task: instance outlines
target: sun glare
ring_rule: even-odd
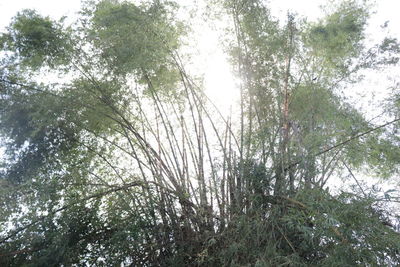
[[[225,116],[227,116],[231,108],[235,103],[238,98],[238,89],[237,89],[234,75],[232,74],[231,67],[227,61],[227,60],[222,52],[216,54],[211,57],[206,67],[205,78],[205,89],[206,93],[211,100],[218,108],[221,113]]]

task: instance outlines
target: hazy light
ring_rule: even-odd
[[[206,92],[216,105],[225,113],[238,97],[238,93],[235,84],[235,78],[232,74],[231,69],[223,52],[221,43],[218,34],[207,25],[195,25],[195,31],[200,31],[199,35],[200,37],[198,45],[199,54],[194,64],[200,63],[199,71],[204,73]],[[2,0],[0,3],[0,29],[2,32],[10,22],[12,17],[19,11],[26,8],[35,9],[43,15],[49,16],[55,19],[65,16],[70,17],[69,21],[76,17],[76,13],[80,8],[80,0],[59,1],[51,0]],[[378,27],[386,21],[390,21],[387,30],[393,37],[400,38],[400,27],[396,27],[400,22],[396,7],[398,0],[378,0],[374,8],[375,14],[371,17],[367,31],[371,44],[388,33],[383,31]],[[288,12],[296,13],[301,17],[306,17],[310,20],[316,20],[322,15],[320,7],[329,0],[304,0],[300,1],[286,0],[267,0],[266,2],[271,11],[272,15],[284,21]],[[201,4],[201,1],[178,0],[176,1],[189,7],[195,4]],[[373,91],[377,94],[384,94],[383,88],[372,89],[367,91]],[[366,88],[359,88],[364,93]],[[383,78],[375,77],[377,81]]]
[[[40,14],[51,17],[55,19],[59,19],[63,16],[70,16],[79,11],[80,7],[80,0],[56,1],[58,0],[0,0],[0,30],[3,31],[5,27],[9,25],[11,18],[15,16],[17,12],[23,9],[33,9],[37,10]]]

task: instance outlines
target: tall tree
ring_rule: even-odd
[[[217,7],[232,21],[229,51],[232,65],[240,81],[239,117],[224,118],[207,98],[200,83],[185,71],[182,40],[188,29],[176,16],[178,4],[168,1],[144,1],[140,4],[126,1],[102,0],[85,4],[78,22],[67,28],[62,21],[54,21],[31,10],[23,10],[14,17],[6,32],[0,36],[1,57],[0,78],[0,126],[2,145],[7,148],[0,179],[0,265],[15,266],[131,265],[136,266],[244,266],[321,266],[400,265],[400,238],[393,213],[379,205],[393,203],[392,191],[387,191],[383,197],[360,184],[355,176],[357,170],[365,168],[383,177],[399,174],[398,102],[394,96],[388,107],[388,121],[376,125],[366,120],[364,115],[345,101],[342,91],[359,81],[360,70],[380,69],[397,64],[400,50],[397,40],[389,37],[373,48],[366,48],[363,42],[369,10],[365,2],[345,1],[329,6],[325,17],[317,22],[309,22],[290,13],[284,24],[273,18],[262,0],[228,0]],[[348,175],[359,185],[353,191],[332,194],[327,187],[331,177]]]

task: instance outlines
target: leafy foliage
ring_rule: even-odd
[[[28,9],[18,13],[0,39],[2,51],[0,73],[0,139],[6,151],[0,170],[0,266],[110,266],[121,264],[135,266],[390,266],[400,264],[398,218],[388,207],[398,200],[390,189],[382,195],[360,183],[354,174],[363,169],[386,179],[399,173],[398,100],[394,89],[387,116],[393,120],[377,125],[373,124],[359,111],[346,101],[342,92],[358,81],[360,71],[368,69],[380,70],[397,64],[400,50],[396,39],[388,37],[368,50],[363,42],[369,10],[363,1],[343,1],[326,9],[326,17],[317,22],[308,22],[289,14],[285,25],[273,18],[262,0],[224,1],[222,5],[215,5],[227,19],[231,18],[227,48],[233,68],[241,81],[237,117],[222,118],[204,94],[203,90],[185,70],[181,54],[186,52],[181,40],[187,29],[177,18],[178,4],[167,1],[148,1],[141,4],[125,1],[104,0],[85,3],[79,22],[68,27]],[[329,189],[331,181],[340,178],[348,186],[355,180],[357,187],[335,193]],[[48,73],[58,75],[57,82],[46,78]]]
[[[17,14],[9,28],[9,33],[2,36],[3,43],[3,47],[7,50],[15,51],[21,59],[23,64],[32,68],[38,68],[44,63],[52,67],[56,65],[64,63],[68,58],[68,53],[71,48],[67,36],[63,31],[60,24],[53,21],[49,18],[40,16],[35,10],[24,10]]]

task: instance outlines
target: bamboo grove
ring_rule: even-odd
[[[0,135],[5,154],[0,170],[0,266],[326,266],[394,266],[400,263],[400,240],[394,188],[382,194],[358,182],[357,173],[367,171],[371,176],[392,178],[399,174],[399,101],[397,88],[385,103],[385,112],[378,120],[372,121],[345,100],[343,93],[361,81],[363,71],[380,71],[398,66],[400,47],[395,38],[385,37],[381,43],[368,47],[363,43],[370,7],[365,1],[339,1],[327,5],[325,17],[314,23],[289,13],[285,22],[280,22],[270,14],[267,3],[257,0],[228,0],[207,3],[230,23],[225,30],[225,46],[241,93],[232,115],[224,116],[205,93],[201,76],[186,69],[190,59],[184,41],[191,29],[184,19],[178,20],[179,3],[167,1],[144,1],[139,3],[111,0],[84,3],[78,21],[68,27],[63,20],[55,21],[32,10],[23,10],[14,17],[6,31],[0,37],[1,53],[0,82]],[[328,185],[339,178],[340,183],[356,186],[333,194]]]

